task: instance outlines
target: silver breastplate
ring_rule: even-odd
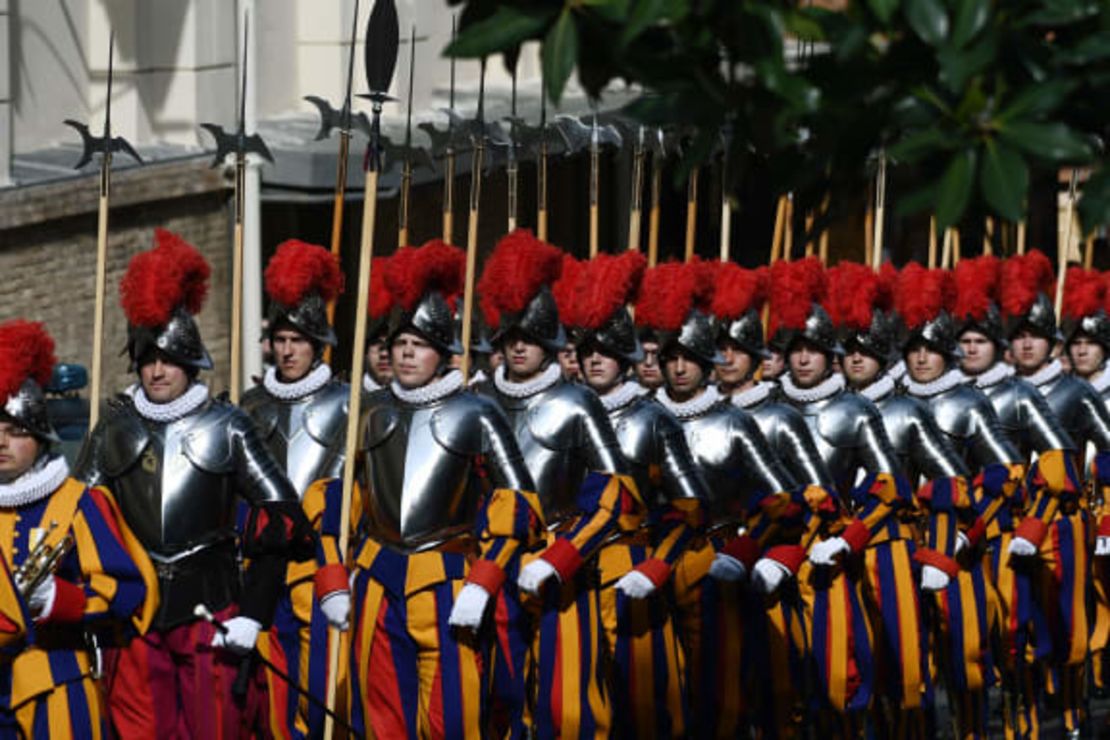
[[[928,399],[929,407],[938,426],[948,438],[952,446],[965,461],[971,470],[978,471],[991,464],[1008,464],[1022,461],[1020,455],[1003,430],[993,406],[981,391],[969,385],[959,385]]]
[[[872,403],[854,394],[839,392],[831,397],[813,402],[793,404],[803,416],[816,446],[838,488],[852,486],[860,473],[897,473],[902,468],[885,431],[880,414]]]
[[[926,405],[917,399],[905,396],[890,394],[876,402],[889,438],[903,466],[903,471],[909,481],[929,480],[944,477],[966,476],[968,472],[966,465],[937,426]]]
[[[367,504],[368,531],[374,538],[406,550],[419,550],[431,547],[473,529],[480,498],[493,486],[532,490],[531,482],[503,416],[489,401],[465,392],[458,392],[425,406],[403,403],[390,394],[375,396],[367,413],[363,452],[371,483]],[[476,465],[480,455],[485,457],[488,479],[482,478]]]
[[[260,386],[244,396],[242,407],[254,420],[265,443],[300,497],[315,480],[341,476],[345,452],[344,442],[349,394],[348,385],[332,381],[311,394],[296,400],[284,401],[273,396]]]
[[[833,484],[833,480],[814,442],[803,417],[796,409],[785,404],[771,401],[765,401],[747,410],[759,426],[773,452],[797,483],[807,485],[820,485],[830,489]]]
[[[706,499],[708,495],[705,484],[687,446],[681,425],[663,407],[648,397],[640,397],[621,407],[610,412],[610,418],[626,463],[644,501],[651,508],[659,507],[674,499],[689,498]]]
[[[1044,397],[1026,381],[1012,376],[983,389],[996,413],[1003,431],[1016,447],[1023,460],[1031,460],[1032,454],[1054,449],[1075,449],[1075,445],[1070,436],[1064,429]]]
[[[1086,381],[1070,375],[1063,374],[1036,389],[1041,393],[1067,433],[1081,452],[1089,444],[1096,451],[1110,451],[1110,413],[1102,399]]]

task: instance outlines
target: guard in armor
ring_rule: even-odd
[[[1110,317],[1107,312],[1110,307],[1110,281],[1107,276],[1096,271],[1073,266],[1069,268],[1066,277],[1064,299],[1062,309],[1062,327],[1065,339],[1065,347],[1073,374],[1089,382],[1104,399],[1110,399],[1110,372],[1106,371],[1108,354],[1110,350]]]
[[[363,507],[366,536],[359,546],[353,578],[353,646],[349,666],[352,698],[351,725],[362,735],[382,737],[476,737],[487,733],[484,646],[478,638],[484,618],[519,556],[535,542],[544,526],[538,500],[507,421],[492,402],[466,391],[462,373],[449,367],[451,355],[461,353],[451,305],[461,289],[465,257],[461,250],[436,241],[419,248],[405,247],[393,255],[385,268],[386,285],[397,304],[390,321],[389,341],[394,376],[388,389],[369,397],[360,451],[365,479]]]
[[[271,302],[267,331],[276,364],[267,368],[262,383],[243,395],[241,406],[256,423],[260,436],[298,494],[307,519],[319,533],[330,508],[336,517],[341,503],[338,494],[329,499],[326,481],[342,475],[349,387],[333,378],[330,366],[322,360],[324,348],[337,342],[327,317],[327,303],[338,297],[344,285],[337,259],[325,248],[292,239],[279,245],[264,274],[266,292]],[[289,565],[284,593],[274,617],[274,629],[259,642],[260,648],[282,666],[301,689],[317,697],[326,696],[328,626],[346,630],[351,606],[346,573],[334,536],[320,538],[315,558]],[[324,713],[302,695],[289,691],[275,675],[268,673],[270,712],[277,736],[314,737],[323,732]]]
[[[688,725],[683,656],[667,596],[672,570],[700,527],[702,502],[708,497],[703,479],[695,466],[679,423],[640,385],[629,378],[633,365],[643,357],[632,318],[625,305],[638,287],[647,260],[639,252],[627,251],[618,256],[602,254],[584,265],[571,300],[560,304],[560,314],[574,329],[584,382],[598,394],[615,430],[623,454],[646,508],[622,513],[617,534],[599,551],[602,615],[613,665],[611,681],[614,716],[628,720],[613,727],[616,734],[632,737],[685,737]]]
[[[907,370],[902,382],[908,396],[928,406],[938,427],[952,447],[962,454],[962,469],[975,475],[975,489],[955,488],[949,505],[966,530],[973,530],[973,543],[966,533],[956,534],[955,521],[945,534],[940,554],[950,558],[959,556],[964,567],[950,574],[952,581],[939,591],[935,600],[939,664],[943,667],[945,681],[955,701],[957,727],[964,737],[986,737],[987,728],[987,688],[994,682],[990,636],[992,614],[988,607],[996,605],[979,547],[984,530],[974,522],[993,500],[1010,501],[1023,472],[1018,452],[1003,432],[993,408],[986,396],[972,385],[958,367],[961,351],[952,312],[955,308],[956,288],[952,273],[911,263],[898,274],[895,308],[909,331],[900,348]],[[933,486],[931,499],[943,501]]]
[[[1022,656],[1033,639],[1032,586],[1028,569],[1011,565],[1010,543],[1028,502],[1029,492],[1021,482],[1035,454],[1039,465],[1062,469],[1064,459],[1074,453],[1074,444],[1039,391],[1015,375],[1014,369],[1002,360],[1008,346],[998,305],[1001,261],[991,255],[961,261],[954,270],[957,294],[953,313],[962,354],[961,369],[987,397],[995,411],[1003,432],[1018,453],[1021,466],[1010,465],[1008,475],[982,473],[975,488],[978,517],[966,534],[976,543],[984,542],[988,568],[1000,612],[998,627],[1000,643],[995,646],[994,657],[1000,661],[1005,697],[1014,704],[1004,715],[1007,736],[1038,732],[1037,699],[1033,671],[1015,657]],[[1070,486],[1065,475],[1033,476],[1047,483]]]
[[[761,547],[757,540],[764,527],[764,511],[778,511],[796,487],[770,450],[754,419],[730,404],[709,381],[713,367],[722,360],[716,348],[718,327],[708,312],[713,290],[713,266],[702,262],[661,264],[645,274],[637,307],[637,320],[655,331],[659,339],[666,384],[656,395],[657,400],[680,421],[689,448],[707,484],[706,525],[676,566],[674,586],[689,668],[692,734],[698,737],[730,736],[739,732],[751,708],[745,687],[752,686],[753,652],[746,647],[748,624],[763,617],[746,600],[742,582],[749,572],[769,593],[793,566],[771,559],[752,573]]]
[[[526,560],[516,581],[521,591],[542,601],[535,638],[535,728],[542,734],[553,733],[568,737],[603,735],[611,731],[611,711],[601,653],[604,643],[596,556],[603,544],[619,530],[621,512],[643,508],[608,417],[596,394],[583,386],[566,382],[554,357],[568,343],[551,288],[562,267],[562,252],[522,229],[503,237],[487,261],[479,285],[482,309],[493,332],[491,340],[504,354],[504,364],[496,370],[488,392],[507,415],[542,502],[547,524],[546,548],[537,557]],[[501,694],[509,670],[514,681],[521,675],[524,655],[517,656],[518,645],[526,646],[527,627],[507,591],[504,623],[498,625],[507,649],[495,660],[505,680],[494,687]],[[565,670],[578,678],[568,681]],[[520,727],[514,716],[513,732]]]
[[[807,612],[811,646],[828,709],[855,722],[869,706],[877,675],[883,680],[884,695],[904,711],[916,712],[925,698],[926,678],[920,671],[921,636],[913,631],[914,620],[901,617],[915,614],[916,603],[908,601],[917,581],[911,570],[910,532],[902,516],[914,501],[876,406],[862,396],[846,392],[844,377],[833,372],[833,360],[844,355],[829,315],[819,303],[826,298],[827,282],[820,262],[813,257],[791,263],[779,262],[772,267],[771,312],[774,325],[786,342],[786,371],[780,379],[782,394],[803,416],[848,514],[829,501],[810,521],[803,544],[808,553],[808,564],[798,577]],[[900,595],[900,599],[876,599],[883,588]],[[912,639],[898,638],[904,625]]]
[[[373,393],[388,387],[392,377],[391,355],[387,340],[389,328],[389,315],[394,303],[385,284],[384,276],[389,257],[374,257],[372,261],[371,281],[368,305],[368,322],[366,330],[367,343],[363,381],[363,389],[368,393]]]
[[[312,555],[312,535],[295,492],[261,440],[251,418],[222,399],[213,399],[196,374],[213,366],[192,316],[202,307],[210,269],[202,256],[179,236],[160,229],[155,231],[155,247],[133,258],[120,285],[121,301],[129,323],[127,350],[139,381],[110,402],[82,452],[78,476],[91,485],[105,485],[116,494],[123,516],[155,564],[161,601],[149,631],[113,656],[108,665],[108,700],[116,730],[123,736],[168,737],[178,734],[228,738],[243,732],[256,708],[257,690],[233,701],[232,686],[238,667],[254,663],[239,657],[252,651],[260,631],[269,624],[282,592],[287,561]],[[194,616],[194,607],[201,602],[226,623],[226,634]],[[237,495],[252,505],[245,527],[235,531]],[[241,574],[239,557],[249,558],[250,566]]]
[[[1074,453],[1059,461],[1042,457],[1027,475],[1033,498],[1027,515],[1018,527],[1010,544],[1011,555],[1022,558],[1034,572],[1034,604],[1051,631],[1047,638],[1038,640],[1036,655],[1050,657],[1049,689],[1059,695],[1067,731],[1078,735],[1084,719],[1084,677],[1091,623],[1085,597],[1091,570],[1087,543],[1095,525],[1098,533],[1095,555],[1110,554],[1104,532],[1110,535],[1110,519],[1100,516],[1104,490],[1110,481],[1110,414],[1098,393],[1086,381],[1064,372],[1061,361],[1052,357],[1053,347],[1062,340],[1050,296],[1055,282],[1051,262],[1039,250],[1009,258],[1002,266],[1001,293],[1002,314],[1015,371],[1042,394],[1074,443]],[[1085,502],[1079,474],[1088,444],[1094,448],[1091,479],[1092,500]]]
[[[0,325],[0,532],[0,556],[4,563],[0,592],[0,641],[4,654],[0,661],[0,736],[32,738],[100,738],[108,735],[107,712],[98,686],[100,653],[92,636],[107,636],[120,626],[127,634],[146,629],[158,601],[153,568],[120,515],[109,491],[87,487],[70,476],[66,459],[53,448],[58,441],[47,415],[43,386],[49,382],[55,361],[53,341],[40,324],[15,319]],[[15,569],[14,580],[6,564],[10,562]]]

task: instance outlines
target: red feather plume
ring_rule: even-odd
[[[824,301],[827,290],[827,281],[823,267],[818,257],[808,257],[794,262],[779,261],[772,265],[769,297],[771,314],[770,336],[780,329],[802,329],[809,315],[812,303]]]
[[[200,312],[207,294],[210,271],[209,265],[201,254],[178,235],[159,228],[154,233],[155,246],[150,250],[137,254],[131,259],[127,271],[120,282],[121,304],[130,324],[135,326],[156,327],[164,325],[177,307],[184,306],[192,315]]]
[[[986,315],[991,305],[997,301],[997,294],[1002,265],[1001,261],[993,255],[984,255],[980,257],[961,260],[953,271],[956,288],[956,299],[953,312],[958,319],[982,320]]]
[[[760,310],[766,299],[769,279],[769,272],[765,269],[752,270],[744,268],[733,262],[722,262],[717,264],[715,271],[713,297],[710,309],[713,315],[720,319],[729,320],[736,319],[750,310]]]
[[[403,247],[389,258],[383,269],[385,285],[395,302],[407,311],[412,311],[426,293],[432,291],[440,291],[449,302],[453,302],[462,289],[465,275],[465,251],[435,238],[420,247]]]
[[[562,252],[558,248],[536,238],[528,229],[517,229],[500,240],[487,260],[478,285],[481,307],[491,328],[499,326],[500,313],[504,312],[515,313],[523,310],[542,287],[551,285],[559,276],[562,265]]]
[[[1039,292],[1045,293],[1050,299],[1054,297],[1054,270],[1051,262],[1045,254],[1037,250],[1031,250],[1023,255],[1016,255],[1009,258],[1002,264],[1000,280],[1000,306],[1004,316],[1013,317],[1024,315],[1034,303]]]
[[[32,378],[39,386],[45,386],[50,380],[56,360],[54,353],[54,342],[41,323],[17,319],[0,324],[0,405],[16,393],[27,378]]]
[[[1096,313],[1104,306],[1106,299],[1107,283],[1103,276],[1097,270],[1089,270],[1076,266],[1068,267],[1065,280],[1064,295],[1062,305],[1062,313],[1064,317],[1078,320]]]
[[[696,307],[707,311],[713,295],[713,272],[710,265],[696,260],[688,263],[670,262],[660,264],[646,271],[641,282],[636,310],[636,324],[663,331],[675,331],[679,329],[691,309]]]
[[[618,255],[601,254],[584,264],[576,285],[574,304],[574,326],[592,330],[600,328],[622,307],[632,300],[646,269],[646,258],[637,251],[624,251]]]
[[[895,309],[909,329],[915,329],[938,316],[942,310],[952,310],[955,300],[955,285],[952,273],[943,269],[928,269],[913,261],[900,271],[895,296]]]
[[[882,310],[887,311],[893,310],[894,304],[894,297],[896,292],[899,273],[898,269],[889,261],[883,263],[878,274],[878,289],[875,307]]]
[[[274,301],[285,306],[295,306],[311,293],[317,293],[326,301],[331,301],[343,292],[344,280],[337,258],[326,248],[294,239],[279,244],[264,273],[265,286],[268,294]]]
[[[387,315],[393,308],[394,300],[385,283],[385,273],[388,268],[389,257],[373,257],[372,261],[368,307],[368,314],[371,319],[378,319]]]
[[[841,262],[827,270],[828,290],[826,298],[823,304],[835,326],[859,330],[864,330],[870,327],[874,309],[878,307],[881,291],[881,277],[866,265],[852,262]]]
[[[585,262],[576,258],[570,254],[564,253],[559,277],[551,286],[552,293],[555,299],[560,319],[565,326],[578,326],[578,307],[575,303],[575,296],[580,275],[583,271]]]

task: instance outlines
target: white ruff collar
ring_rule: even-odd
[[[561,368],[558,363],[552,362],[541,374],[529,380],[519,383],[511,381],[506,378],[505,365],[499,365],[494,374],[494,383],[499,392],[512,398],[526,398],[546,390],[560,381],[562,376]]]
[[[891,367],[887,372],[887,376],[891,378],[896,383],[900,381],[905,376],[907,371],[905,361],[900,359],[896,364]]]
[[[285,382],[278,379],[276,367],[271,366],[266,369],[263,379],[263,385],[268,392],[276,398],[287,401],[296,400],[313,393],[330,381],[332,374],[329,364],[322,363],[298,381],[290,382]]]
[[[792,400],[801,403],[810,403],[823,400],[837,394],[845,388],[845,380],[841,374],[835,373],[820,383],[810,388],[800,388],[795,385],[789,373],[784,373],[780,378],[781,387],[786,396]]]
[[[1054,380],[1063,373],[1063,366],[1059,359],[1054,359],[1052,362],[1031,375],[1023,377],[1026,381],[1037,387],[1044,385]]]
[[[363,390],[368,393],[372,393],[382,389],[384,386],[376,382],[368,372],[363,374],[363,380],[362,384]]]
[[[745,390],[732,394],[731,399],[732,404],[742,409],[746,409],[759,403],[766,399],[770,394],[774,386],[774,382],[760,382]]]
[[[1098,393],[1103,394],[1110,386],[1110,368],[1104,368],[1089,381],[1092,386]]]
[[[28,471],[12,482],[0,485],[0,507],[9,508],[18,507],[35,502],[52,493],[60,487],[69,475],[69,467],[64,456],[58,455],[47,462]]]
[[[473,373],[468,383],[468,386],[474,386],[488,381],[488,377],[484,371],[480,369]]]
[[[602,404],[607,412],[613,412],[626,406],[636,399],[649,393],[647,389],[635,382],[630,381],[623,383],[614,390],[600,397]]]
[[[666,391],[656,394],[656,399],[678,419],[686,419],[696,417],[704,413],[720,401],[721,395],[716,386],[710,385],[705,388],[704,392],[685,402],[674,402]]]
[[[1016,373],[1013,367],[1003,362],[996,362],[991,368],[974,377],[975,383],[978,388],[983,389],[993,387],[1004,380],[1013,376]]]
[[[883,375],[877,380],[859,391],[859,395],[864,397],[873,402],[875,402],[889,395],[895,389],[895,380],[888,374]]]
[[[150,421],[169,423],[185,417],[201,406],[209,397],[208,387],[202,383],[194,383],[187,391],[177,398],[167,403],[154,403],[148,399],[142,386],[138,384],[134,384],[126,389],[125,393],[131,397],[139,414]]]
[[[924,383],[915,382],[908,374],[902,382],[908,393],[918,398],[928,398],[948,391],[957,386],[968,383],[969,379],[959,368],[954,368],[947,371],[934,380]]]
[[[433,403],[459,390],[463,384],[463,378],[461,373],[458,369],[450,371],[438,379],[417,388],[405,389],[395,380],[391,381],[390,388],[394,395],[403,402],[414,405],[424,405]]]

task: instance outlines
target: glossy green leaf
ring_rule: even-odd
[[[901,3],[901,0],[868,0],[868,5],[878,18],[885,24],[889,24],[894,14],[897,10]]]
[[[936,213],[938,229],[941,232],[958,222],[962,216],[969,202],[974,182],[976,159],[975,149],[966,149],[953,156],[940,180],[936,203]]]
[[[903,10],[907,21],[915,33],[924,41],[934,47],[940,46],[948,36],[949,28],[949,19],[943,3],[939,0],[905,0]]]
[[[1029,184],[1029,169],[1022,156],[1004,143],[991,141],[987,143],[982,169],[980,185],[984,199],[999,216],[1010,221],[1016,222],[1024,218],[1024,203]]]
[[[917,162],[926,157],[935,156],[951,147],[949,136],[936,127],[912,132],[908,134],[888,148],[888,153],[892,160],[904,164],[911,164]]]
[[[1029,85],[1018,93],[1003,109],[997,117],[999,123],[1017,119],[1035,119],[1053,112],[1064,102],[1075,87],[1075,81],[1063,79],[1054,79],[1043,83]]]
[[[531,7],[526,9],[506,5],[500,7],[492,15],[461,30],[455,41],[449,44],[445,51],[446,55],[468,58],[476,58],[490,55],[520,44],[523,41],[539,37],[558,11],[557,9]]]
[[[627,20],[620,34],[619,43],[624,46],[637,37],[646,29],[666,16],[666,8],[663,0],[636,0],[630,9]]]
[[[554,26],[550,29],[544,41],[542,52],[542,60],[548,95],[554,102],[558,103],[576,63],[578,55],[578,33],[573,14],[568,8],[563,10]]]
[[[1091,147],[1086,139],[1061,122],[1039,123],[1022,120],[1005,123],[999,130],[1000,136],[1009,144],[1029,154],[1046,161],[1056,163],[1080,163],[1089,160],[1092,155]]]
[[[991,0],[959,0],[956,4],[956,14],[953,25],[951,43],[957,47],[965,45],[972,39],[985,27],[990,16]]]

